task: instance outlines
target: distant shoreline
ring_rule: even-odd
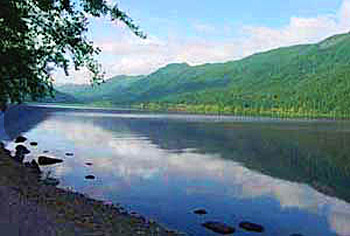
[[[143,107],[140,105],[111,106],[106,106],[86,104],[78,104],[56,103],[24,103],[24,105],[35,107],[52,108],[62,108],[82,110],[94,110],[117,111],[124,111],[147,112],[158,112],[162,114],[176,114],[199,115],[216,116],[229,117],[256,118],[286,120],[327,120],[331,121],[338,120],[350,120],[350,117],[346,116],[335,116],[332,114],[321,114],[315,113],[313,114],[305,112],[306,113],[288,113],[269,111],[265,111],[261,113],[249,112],[245,112],[241,111],[236,113],[232,112],[208,111],[204,111],[188,109],[183,108],[179,109],[176,105],[167,107],[168,108],[160,107]]]

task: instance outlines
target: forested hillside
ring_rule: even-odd
[[[58,88],[58,90],[73,96],[81,103],[90,103],[110,105],[132,104],[155,109],[165,108],[198,112],[212,112],[264,114],[276,113],[283,114],[307,114],[311,116],[348,116],[350,112],[350,34],[343,34],[331,37],[317,44],[301,45],[277,49],[253,55],[241,60],[223,63],[207,64],[196,66],[190,66],[186,64],[170,64],[149,75],[133,77],[127,76],[118,76],[109,80],[101,86],[92,88],[88,86],[74,86],[68,85]]]

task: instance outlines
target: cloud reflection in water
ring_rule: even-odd
[[[162,179],[162,184],[167,185],[169,179],[184,175],[188,180],[189,184],[185,186],[187,194],[216,194],[228,196],[233,199],[251,199],[268,196],[279,201],[281,209],[299,208],[314,214],[327,215],[330,226],[338,235],[350,235],[350,208],[349,204],[341,200],[327,196],[316,191],[307,185],[289,182],[271,177],[251,170],[234,161],[221,158],[220,155],[197,153],[195,149],[181,150],[181,152],[172,152],[160,148],[151,142],[148,137],[134,132],[127,127],[121,127],[119,132],[113,132],[96,125],[90,119],[83,122],[74,120],[56,118],[46,120],[40,124],[40,128],[53,137],[51,141],[64,144],[72,143],[76,153],[75,157],[65,161],[63,165],[58,166],[55,170],[56,174],[63,177],[73,174],[78,168],[82,168],[83,163],[93,161],[92,172],[103,181],[98,190],[89,190],[99,196],[104,196],[103,192],[118,191],[121,182],[128,186],[142,184],[141,182],[158,178]],[[210,180],[228,188],[221,192],[211,189],[211,186],[191,186],[190,181],[201,181]]]

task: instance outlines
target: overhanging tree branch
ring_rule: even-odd
[[[100,52],[86,36],[88,29],[88,16],[101,17],[109,17],[113,21],[119,20],[126,24],[134,34],[141,38],[146,38],[146,36],[126,13],[120,10],[117,5],[108,5],[105,0],[79,0],[75,1],[67,0],[0,0],[0,102],[20,102],[29,97],[34,100],[49,95],[53,95],[53,81],[50,74],[53,68],[62,68],[68,74],[71,63],[76,71],[84,67],[92,73],[91,83],[96,84],[103,82],[104,76],[101,66],[95,58]]]

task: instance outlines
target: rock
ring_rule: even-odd
[[[204,209],[197,209],[193,211],[194,214],[203,215],[207,214],[207,211]]]
[[[212,222],[207,222],[202,224],[202,226],[214,232],[221,234],[231,234],[235,232],[235,228],[228,225],[224,223],[217,222],[211,221]]]
[[[292,234],[289,236],[302,236],[304,235],[300,234],[296,233],[298,234]]]
[[[66,156],[74,156],[74,154],[72,153],[65,153]]]
[[[88,162],[84,164],[88,165],[86,166],[90,166],[94,164]]]
[[[34,160],[32,160],[31,164],[30,162],[31,166],[32,170],[33,170],[37,173],[41,173],[40,167],[39,167],[38,163]]]
[[[49,165],[63,162],[63,160],[49,157],[44,156],[40,156],[39,155],[38,160],[39,165]]]
[[[33,161],[31,163],[27,162],[24,163],[25,167],[30,168],[32,172],[39,173],[37,174],[41,173],[41,171],[39,167],[39,166],[35,160],[31,160]]]
[[[3,149],[2,151],[6,154],[4,155],[11,156],[11,151],[7,149]]]
[[[91,175],[87,175],[86,177],[85,175],[85,179],[91,179],[89,180],[95,179],[95,176]]]
[[[0,142],[0,152],[1,150],[4,154],[9,155],[11,155],[11,151],[5,148],[5,144],[2,142]]]
[[[315,181],[313,181],[312,184],[313,188],[320,192],[330,196],[332,197],[336,196],[336,191],[335,187],[322,184],[323,183],[319,183]]]
[[[39,144],[36,142],[30,142],[30,145],[33,146],[37,146]]]
[[[25,155],[30,153],[30,151],[23,145],[19,145],[15,148],[16,150],[14,158],[15,161],[22,163],[25,157]]]
[[[22,163],[24,159],[24,157],[25,157],[23,153],[18,153],[17,151],[14,157],[13,157],[16,162]]]
[[[28,154],[31,152],[27,149],[28,148],[23,145],[19,145],[14,149],[16,149],[16,153],[22,154],[26,155],[24,154]]]
[[[48,177],[50,178],[46,178],[42,180],[43,184],[53,186],[57,186],[59,184],[59,180],[54,178]]]
[[[244,229],[248,231],[255,232],[264,232],[264,227],[258,224],[253,223],[245,221],[239,224],[239,227]]]
[[[18,136],[15,140],[15,143],[22,143],[26,141],[28,139],[22,136]]]

